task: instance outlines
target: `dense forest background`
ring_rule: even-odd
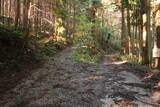
[[[88,63],[95,63],[106,51],[110,53],[119,50],[120,54],[124,54],[124,57],[136,63],[145,64],[151,66],[152,68],[153,64],[157,67],[159,66],[159,56],[154,58],[156,61],[153,60],[152,55],[152,50],[155,44],[156,48],[155,49],[156,53],[160,51],[158,50],[160,43],[155,41],[159,41],[159,8],[160,10],[159,2],[155,0],[110,0],[112,1],[104,0],[38,0],[0,0],[0,14],[1,28],[0,42],[1,50],[2,54],[0,55],[1,59],[1,66],[8,65],[16,64],[16,62],[18,67],[19,61],[29,59],[25,57],[38,56],[48,56],[56,53],[56,50],[62,49],[68,44],[72,44],[76,47],[74,56],[76,60],[81,62]]]

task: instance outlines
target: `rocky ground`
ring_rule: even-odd
[[[157,84],[157,87],[151,85],[148,78],[142,78],[144,73],[139,73],[144,71],[148,69],[141,70],[140,68],[126,62],[119,60],[116,55],[105,55],[102,62],[93,65],[81,64],[78,63],[73,60],[72,56],[74,48],[71,47],[67,48],[48,60],[45,64],[38,69],[32,70],[29,72],[33,72],[28,76],[20,81],[23,81],[19,83],[15,87],[0,95],[0,107],[160,107],[160,88]]]

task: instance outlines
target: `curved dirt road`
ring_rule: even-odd
[[[1,98],[0,103],[0,107],[160,107],[157,102],[155,98],[151,94],[151,88],[146,85],[140,78],[131,72],[135,70],[132,66],[120,61],[113,55],[108,55],[104,56],[104,59],[102,63],[94,65],[85,65],[79,64],[73,61],[72,54],[74,49],[70,47],[58,53],[54,58],[51,58],[46,62],[44,66],[38,69],[30,72],[35,72],[31,76],[23,80],[22,83],[18,85],[13,89],[7,92],[7,94]]]

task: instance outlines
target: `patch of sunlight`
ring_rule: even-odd
[[[160,102],[160,91],[156,91],[152,93],[151,97],[154,101],[159,102]]]
[[[125,63],[129,61],[117,61],[115,62],[106,62],[102,64],[108,64],[106,65],[111,64],[120,65]]]
[[[50,34],[50,32],[48,31],[41,31],[41,33]]]
[[[60,27],[58,27],[57,32],[58,30],[58,34],[63,34],[65,30],[66,29],[62,26]]]
[[[154,87],[156,88],[160,88],[160,82],[156,83]]]
[[[54,40],[54,37],[52,36],[45,38],[41,40],[40,41],[40,42],[45,43],[47,43]]]
[[[56,41],[60,42],[64,42],[65,43],[67,41],[66,38],[62,37],[63,36],[59,36],[53,37],[55,36],[50,36],[45,38],[41,40],[40,39],[40,43],[47,43]]]
[[[61,18],[57,18],[59,19],[55,20],[55,24],[56,26],[60,26],[61,22],[62,24],[62,19]]]
[[[126,61],[116,61],[118,62],[114,62],[113,64],[120,65],[128,62]]]
[[[93,48],[90,46],[82,45],[84,46],[75,46],[71,47],[74,49],[79,48]]]
[[[57,29],[58,35],[61,34],[63,34],[65,30],[65,29],[62,25],[63,20],[61,18],[57,18],[59,19],[55,20],[55,26]]]
[[[66,38],[61,36],[58,36],[56,37],[57,41],[66,41]]]
[[[103,2],[104,4],[109,2],[111,0],[102,0],[102,4]]]
[[[82,48],[88,48],[88,46],[79,46]]]
[[[151,78],[157,74],[156,72],[149,72],[146,76],[145,74],[144,80]]]

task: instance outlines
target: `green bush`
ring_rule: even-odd
[[[6,27],[1,25],[0,28],[0,48],[1,46],[0,50],[1,54],[0,55],[0,61],[1,65],[0,66],[1,68],[10,67],[15,67],[19,65],[21,64],[19,63],[24,63],[25,61],[23,60],[27,60],[30,57],[34,55],[34,54],[31,48],[29,47],[30,41],[28,41],[28,39],[24,36],[22,32],[20,32],[20,33],[16,31],[11,28]]]
[[[126,55],[120,55],[120,59],[122,60],[126,60],[136,65],[139,64],[140,64],[142,63],[139,63],[138,58],[136,55],[131,56],[124,54]]]
[[[93,37],[91,33],[92,27],[96,25],[92,23],[87,20],[87,16],[85,14],[81,14],[79,17],[79,21],[80,21],[79,25],[76,29],[76,31],[73,42],[74,42],[74,46],[76,47],[74,54],[74,57],[76,61],[84,63],[93,63],[97,62],[100,58],[100,57],[102,54],[102,50],[99,46],[98,43]]]

